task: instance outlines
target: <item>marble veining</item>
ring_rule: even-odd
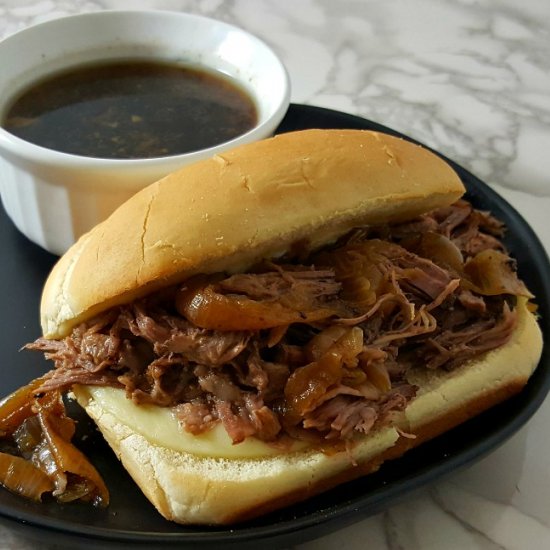
[[[535,0],[341,0],[337,2],[329,0],[139,0],[132,2],[120,0],[0,0],[0,38],[39,21],[69,14],[107,9],[166,9],[197,13],[234,23],[256,34],[277,50],[288,68],[292,84],[292,100],[353,113],[397,129],[441,151],[491,185],[522,213],[550,252],[550,176],[550,2]],[[550,405],[547,400],[529,424],[485,459],[431,487],[416,492],[391,509],[332,534],[295,547],[300,550],[348,548],[377,550],[494,549],[516,550],[550,548],[550,449],[549,445]],[[36,548],[7,528],[0,525],[0,548],[14,549]]]

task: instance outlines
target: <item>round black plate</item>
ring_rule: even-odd
[[[542,361],[524,391],[512,399],[395,461],[387,463],[376,473],[300,504],[233,528],[196,528],[179,526],[164,520],[149,503],[128,476],[93,425],[79,409],[72,411],[79,422],[78,444],[102,473],[111,492],[112,502],[107,510],[77,504],[61,505],[54,503],[38,504],[24,500],[0,489],[0,520],[13,527],[20,527],[25,535],[37,537],[42,542],[103,548],[110,547],[161,547],[219,548],[222,543],[227,548],[278,548],[321,536],[386,508],[408,493],[478,459],[501,444],[529,419],[542,402],[550,387],[549,348],[545,346]],[[19,233],[0,209],[0,246],[3,258],[0,269],[0,341],[3,365],[0,380],[0,395],[4,395],[50,368],[38,354],[19,350],[21,346],[39,336],[38,312],[41,287],[56,258],[38,248]],[[513,208],[481,181],[455,163],[449,161],[466,184],[469,198],[476,206],[490,210],[508,225],[506,244],[517,259],[520,274],[537,297],[545,340],[549,342],[550,296],[550,269],[544,249],[531,229]],[[358,117],[315,107],[292,105],[278,131],[283,132],[313,127],[372,129],[398,135],[395,131]]]

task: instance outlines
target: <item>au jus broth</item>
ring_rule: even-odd
[[[181,154],[217,145],[243,134],[254,127],[257,122],[257,111],[254,103],[247,93],[226,76],[200,69],[173,64],[143,61],[119,61],[78,67],[37,82],[29,87],[14,100],[1,123],[4,129],[29,142],[51,149],[82,156],[114,159],[133,159],[159,157]]]

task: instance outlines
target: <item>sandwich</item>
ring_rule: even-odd
[[[80,240],[58,261],[45,284],[41,305],[42,337],[26,347],[43,352],[55,368],[0,406],[0,428],[6,438],[18,439],[15,432],[50,406],[57,433],[68,422],[59,395],[69,394],[84,408],[133,479],[165,518],[183,524],[235,524],[308,498],[337,485],[377,470],[385,460],[396,458],[520,391],[537,365],[543,346],[532,295],[520,278],[502,240],[504,224],[465,201],[462,181],[445,161],[421,146],[382,133],[354,130],[309,130],[285,134],[234,149],[181,169],[141,191]],[[42,485],[37,495],[51,491],[61,499],[73,482],[72,497],[107,503],[108,493],[92,466],[71,469],[65,484]],[[51,438],[43,420],[41,442]]]

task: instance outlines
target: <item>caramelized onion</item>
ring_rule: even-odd
[[[52,491],[54,487],[52,480],[40,469],[35,466],[30,462],[20,457],[0,452],[0,483],[9,490],[30,499],[39,501],[44,493]]]
[[[359,357],[360,365],[371,383],[378,389],[383,392],[388,392],[391,388],[391,380],[387,369],[383,361],[387,355],[382,352],[378,358],[377,356],[371,352],[364,352]]]
[[[100,475],[83,454],[60,433],[63,427],[57,418],[47,416],[40,420],[44,430],[44,436],[55,462],[58,472],[76,476],[77,491],[67,483],[58,494],[54,493],[61,502],[79,498],[85,501],[91,501],[103,506],[108,505],[109,499],[108,491]]]
[[[52,491],[57,500],[64,502],[75,499],[90,501],[102,505],[107,505],[109,500],[108,492],[100,475],[84,456],[70,441],[75,431],[74,421],[67,416],[60,392],[56,391],[47,392],[39,396],[34,396],[34,391],[43,383],[43,379],[37,379],[7,397],[0,405],[0,424],[4,437],[11,436],[16,444],[22,457],[3,454],[0,458],[0,482],[9,489],[22,495],[38,500],[44,492]]]
[[[56,392],[51,392],[37,400],[38,419],[42,430],[42,440],[35,452],[36,458],[54,481],[56,486],[54,494],[60,501],[68,501],[74,493],[72,485],[76,484],[79,488],[76,492],[82,500],[95,502],[101,505],[107,505],[109,500],[108,491],[100,475],[85,457],[70,441],[75,431],[74,421],[66,416],[64,406],[60,395]],[[82,494],[82,486],[87,487],[87,492]]]
[[[357,363],[356,357],[362,351],[363,345],[363,331],[358,327],[347,327],[343,325],[333,325],[320,332],[311,339],[306,346],[306,352],[310,361],[317,360],[329,350],[340,355],[347,366],[354,365]]]
[[[285,412],[285,420],[291,424],[296,425],[306,413],[314,410],[323,399],[329,387],[338,384],[342,377],[342,360],[340,355],[329,351],[318,360],[295,370],[287,381],[284,391],[286,407]]]
[[[43,378],[37,378],[28,384],[18,389],[0,401],[0,437],[4,437],[12,435],[15,430],[23,423],[23,421],[33,414],[32,408],[33,402],[32,395],[40,387],[43,382]]]
[[[334,310],[311,303],[307,304],[296,302],[295,306],[284,305],[278,301],[265,301],[253,300],[244,296],[231,294],[227,295],[217,292],[212,284],[197,284],[192,282],[181,288],[176,298],[176,307],[179,313],[200,328],[224,331],[241,330],[256,330],[272,328],[293,323],[309,323],[325,319],[335,314]]]
[[[373,239],[362,242],[352,242],[334,251],[320,254],[317,260],[324,265],[328,265],[335,270],[337,279],[341,281],[343,286],[342,297],[348,301],[363,308],[371,306],[376,302],[378,296],[386,291],[386,271],[384,267],[388,263],[388,258],[397,257],[401,254],[402,250],[400,246],[378,240]]]
[[[352,275],[342,278],[343,286],[342,294],[341,295],[343,299],[349,302],[358,308],[365,309],[371,306],[375,303],[377,298],[376,291],[368,278],[363,275]]]
[[[401,242],[403,246],[412,252],[430,260],[441,267],[449,268],[458,273],[462,272],[464,261],[462,253],[456,245],[449,238],[442,234],[428,231],[413,241],[409,242]]]
[[[351,387],[355,388],[364,383],[367,382],[367,375],[362,369],[358,368],[343,368],[343,383]]]
[[[533,296],[528,290],[523,282],[518,278],[514,268],[514,262],[505,254],[495,250],[483,250],[467,262],[464,269],[466,278],[463,282],[464,287],[485,296],[493,296],[507,294],[532,298]]]
[[[367,379],[366,381],[359,385],[357,389],[364,398],[368,400],[376,401],[380,399],[381,393],[380,389],[376,385]]]

